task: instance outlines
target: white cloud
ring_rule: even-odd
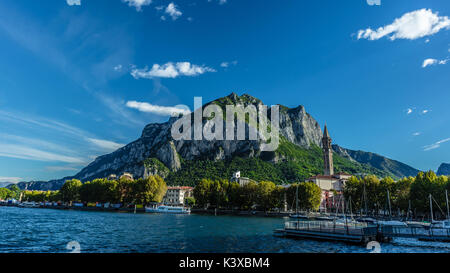
[[[80,6],[81,4],[81,0],[66,0],[66,3],[70,6],[75,6],[73,5]]]
[[[121,71],[123,67],[120,63],[119,65],[115,66],[113,69],[116,71]]]
[[[25,146],[26,145],[6,144],[0,144],[0,156],[14,158],[30,160],[43,161],[51,161],[71,163],[83,164],[86,162],[81,158],[72,156],[68,156],[60,154],[49,152]]]
[[[140,69],[132,69],[131,74],[135,79],[144,78],[148,79],[153,78],[175,78],[179,76],[195,76],[203,74],[207,72],[215,72],[215,70],[211,68],[204,66],[195,65],[188,62],[180,62],[174,63],[170,62],[163,65],[154,64],[151,70],[148,70],[148,68]]]
[[[22,178],[18,177],[0,177],[0,182],[6,182],[17,183],[22,181]]]
[[[450,141],[450,138],[446,138],[448,139],[444,139],[430,145],[427,145],[423,147],[425,152],[426,151],[427,151],[439,148],[441,144],[445,143],[446,142]]]
[[[182,13],[172,1],[166,8],[165,11],[165,13],[169,14],[172,18],[174,20],[175,20],[182,15]]]
[[[418,136],[422,134],[420,132],[416,132],[412,134],[414,135],[412,136]]]
[[[67,171],[75,171],[79,170],[78,168],[67,166],[48,166],[44,168],[48,171],[54,172]]]
[[[227,0],[218,0],[218,1],[220,5],[228,3],[227,2]],[[208,2],[212,2],[212,0],[208,0]]]
[[[409,107],[406,111],[408,115],[412,113],[413,111],[414,110],[410,108]]]
[[[146,6],[151,4],[152,2],[152,0],[122,0],[123,2],[128,3],[129,6],[131,7],[135,7],[137,11],[141,11],[143,6]]]
[[[230,62],[223,62],[219,65],[222,66],[220,67],[227,68],[231,65],[237,65],[238,62],[237,61],[234,61]]]
[[[87,140],[96,146],[103,149],[107,151],[114,151],[124,146],[124,144],[120,144],[112,141],[110,141],[99,139],[91,138],[87,138]]]
[[[426,114],[430,112],[432,110],[428,110],[426,109],[422,111],[422,114]]]
[[[446,16],[438,16],[438,13],[433,13],[431,9],[422,9],[406,13],[401,17],[394,20],[394,22],[388,25],[379,28],[375,30],[368,28],[364,30],[359,30],[357,37],[359,39],[377,40],[386,36],[391,40],[400,39],[408,39],[412,40],[435,34],[441,30],[450,28],[450,19]]]
[[[438,64],[443,65],[447,63],[449,59],[439,60],[431,58],[430,58],[423,60],[422,68],[426,68],[425,67],[434,65]]]
[[[125,105],[130,108],[136,109],[142,112],[150,113],[163,116],[171,116],[181,114],[189,114],[190,112],[188,108],[180,106],[170,107],[154,105],[145,102],[129,101]]]
[[[437,60],[435,59],[427,58],[429,59],[425,59],[423,62],[422,67],[424,68],[428,66],[433,65],[437,63]]]

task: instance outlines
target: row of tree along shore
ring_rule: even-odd
[[[430,210],[429,199],[430,193],[435,203],[435,213],[445,215],[446,205],[446,190],[450,192],[450,179],[446,176],[437,176],[432,170],[425,173],[421,172],[415,177],[404,178],[396,181],[389,177],[380,179],[372,175],[361,177],[351,177],[344,187],[344,198],[340,200],[332,199],[333,205],[329,207],[328,211],[336,210],[340,203],[345,201],[347,212],[351,208],[353,213],[363,212],[374,215],[389,208],[392,214],[405,215],[407,211],[412,212],[415,216],[428,215]],[[321,190],[316,184],[309,182],[296,183],[282,186],[269,181],[262,181],[258,183],[251,181],[244,186],[225,180],[218,180],[202,179],[194,189],[194,198],[187,198],[186,205],[199,208],[210,208],[226,210],[246,210],[279,211],[287,206],[288,210],[318,211],[320,205],[322,194]],[[68,180],[59,191],[20,191],[17,187],[8,189],[0,189],[0,199],[17,198],[22,195],[22,201],[33,201],[37,202],[50,201],[97,203],[126,204],[138,204],[161,203],[167,191],[167,186],[164,180],[158,176],[151,176],[144,179],[131,180],[124,178],[118,180],[96,179],[92,181],[83,183],[78,180]]]

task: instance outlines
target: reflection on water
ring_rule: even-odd
[[[0,252],[70,252],[66,247],[69,242],[75,241],[80,244],[81,252],[118,252],[122,253],[135,252],[267,252],[271,253],[306,252],[318,253],[359,252],[370,252],[363,246],[358,246],[341,243],[306,240],[298,240],[274,237],[273,230],[282,227],[285,219],[275,218],[223,216],[179,215],[136,214],[124,213],[90,212],[43,209],[31,209],[8,207],[0,207]],[[397,239],[390,243],[381,245],[382,252],[450,252],[450,243],[422,242],[410,239]]]

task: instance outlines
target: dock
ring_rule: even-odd
[[[371,241],[388,242],[395,238],[410,238],[425,241],[429,241],[450,242],[450,229],[446,228],[434,228],[407,226],[376,225],[367,223],[353,222],[348,223],[336,221],[290,221],[285,223],[284,228],[275,230],[274,232],[276,236],[287,237],[312,239],[333,241],[337,241],[360,244],[365,244]]]
[[[275,235],[285,237],[307,238],[312,239],[326,240],[339,241],[351,243],[362,244],[377,240],[378,230],[377,226],[364,223],[341,223],[333,221],[290,221],[285,223],[284,229],[279,229],[275,230]]]
[[[384,235],[382,236],[393,238],[397,237],[402,238],[411,238],[426,241],[431,241],[450,242],[450,229],[446,228],[437,228],[415,227],[389,226],[383,226],[379,228],[379,232]]]

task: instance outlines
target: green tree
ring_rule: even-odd
[[[136,202],[143,204],[147,204],[151,202],[155,202],[160,203],[162,200],[167,190],[166,184],[162,178],[158,176],[151,176],[145,179],[138,179],[134,184],[134,191],[136,194]]]
[[[300,208],[306,210],[318,210],[320,205],[322,192],[319,186],[312,182],[305,182],[298,185],[299,203]]]
[[[10,189],[10,197],[8,198],[18,199],[20,198],[21,192],[22,192],[18,186],[14,184],[15,185],[10,186],[9,191]]]
[[[202,179],[194,189],[194,197],[197,201],[198,206],[207,208],[206,207],[208,206],[210,199],[209,201],[210,196],[212,181],[208,179]]]
[[[13,194],[12,191],[6,188],[0,188],[0,198],[1,200],[5,200],[11,198]]]
[[[81,181],[76,179],[72,179],[65,182],[63,186],[62,186],[60,190],[62,197],[63,201],[67,202],[70,201],[75,201],[79,200],[80,196],[80,189],[83,185]]]
[[[256,199],[258,204],[266,211],[274,207],[275,207],[276,203],[275,197],[273,193],[276,189],[276,185],[272,182],[266,181],[262,181],[257,185],[256,190]]]
[[[185,205],[189,207],[194,207],[196,203],[196,201],[194,197],[186,197],[185,200]]]

